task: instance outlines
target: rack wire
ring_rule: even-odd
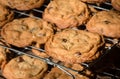
[[[44,58],[37,56],[35,56],[35,55],[20,51],[13,48],[11,48],[4,46],[0,44],[0,46],[3,46],[1,47],[6,48],[12,51],[13,51],[19,55],[24,54],[34,58],[37,58],[43,61],[44,61],[50,65],[56,66],[66,73],[70,76],[71,76],[71,79],[75,79],[74,75],[67,71],[70,70],[76,72],[80,74],[82,74],[85,69],[90,69],[95,68],[93,67],[97,64],[95,63],[101,62],[99,61],[103,59],[103,57],[104,57],[110,53],[111,51],[112,50],[117,47],[120,47],[119,42],[119,40],[114,40],[110,38],[105,38],[105,41],[108,41],[112,43],[112,45],[105,48],[105,52],[104,50],[105,53],[96,60],[94,62],[90,63],[81,63],[82,66],[84,66],[84,70],[78,71],[64,66],[59,64],[60,63],[56,63],[54,62],[49,58]],[[114,74],[104,71],[98,72],[100,71],[93,71],[97,74],[101,74],[107,76],[108,76],[112,79],[120,79],[120,69],[118,68],[112,68],[112,70],[114,70],[119,73],[116,74],[118,75]],[[31,12],[24,11],[12,10],[17,14],[16,18],[19,18],[23,16],[28,17],[32,17],[37,19],[41,19],[41,17],[35,16],[31,16],[29,13]],[[102,10],[109,11],[110,9],[103,7],[90,4],[89,5],[99,10]],[[45,52],[45,50],[43,49],[38,48],[31,46],[23,48],[26,50],[28,50],[35,49],[39,51]],[[33,9],[30,11],[35,12],[36,12],[42,15],[43,11],[44,10],[38,9]],[[106,2],[107,3],[103,3],[106,4],[104,5],[111,6],[111,4]],[[46,8],[47,4],[45,4],[41,7]]]

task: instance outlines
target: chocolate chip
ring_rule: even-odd
[[[76,52],[75,55],[76,56],[78,56],[83,55],[79,52]]]
[[[104,21],[105,24],[108,24],[112,22],[105,20],[107,21]]]
[[[62,39],[63,42],[67,42],[67,39]]]

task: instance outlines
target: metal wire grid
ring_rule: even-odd
[[[73,69],[71,69],[69,68],[54,62],[50,59],[48,58],[44,58],[40,57],[27,53],[26,53],[22,51],[16,50],[17,49],[7,47],[0,44],[0,46],[1,46],[10,50],[18,54],[19,55],[23,54],[27,55],[31,57],[37,58],[44,61],[50,65],[56,66],[61,69],[61,70],[65,72],[70,76],[71,76],[71,79],[75,79],[74,75],[68,72],[67,70],[71,70],[80,74],[82,74],[85,69],[89,69],[94,66],[95,66],[97,62],[98,62],[105,56],[109,53],[110,53],[110,51],[114,49],[114,48],[119,46],[119,39],[118,41],[114,41],[114,40],[109,38],[105,38],[105,40],[111,42],[112,44],[112,46],[107,47],[104,54],[95,61],[91,63],[87,64],[89,63],[82,63],[80,64],[84,66],[84,70],[78,71],[77,71]],[[24,17],[28,16],[26,17],[31,17],[35,18],[40,19],[42,14],[44,10],[44,9],[41,10],[41,8],[39,9],[33,9],[30,11],[23,11],[13,10],[16,14],[16,18]],[[105,72],[101,71],[103,72],[96,72],[94,73],[105,75],[111,77],[111,79],[120,79],[120,75],[119,77],[120,74],[118,74],[118,75],[107,72]],[[110,9],[103,7],[94,5],[88,4],[91,6],[99,10],[104,10],[108,11],[111,9],[109,8]],[[45,50],[43,49],[39,49],[32,46],[27,47],[23,48],[26,50],[36,49],[40,51],[45,52]],[[38,13],[41,15],[39,16],[32,16],[28,13],[33,12]],[[114,68],[111,70],[114,70],[119,73],[120,73],[120,69],[118,68]],[[111,4],[109,3],[103,3],[106,5],[109,7],[110,6],[111,8]],[[42,8],[46,8],[47,4],[44,4],[42,7]]]

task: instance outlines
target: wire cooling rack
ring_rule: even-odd
[[[110,38],[105,38],[105,40],[106,42],[111,44],[111,46],[106,46],[106,48],[104,50],[104,54],[98,58],[98,59],[91,63],[81,63],[81,64],[84,68],[83,70],[79,71],[72,69],[58,63],[53,62],[51,59],[52,58],[44,58],[36,56],[32,54],[24,52],[26,51],[26,50],[30,51],[32,49],[36,49],[40,51],[45,52],[45,50],[44,49],[36,48],[32,46],[27,47],[23,48],[25,51],[20,51],[20,50],[15,48],[11,48],[4,46],[0,44],[0,46],[1,46],[8,49],[12,51],[18,55],[24,54],[29,56],[32,57],[37,58],[43,61],[44,61],[50,65],[55,66],[59,68],[70,76],[71,76],[71,79],[76,79],[73,77],[75,76],[66,70],[70,70],[79,73],[77,74],[82,74],[85,69],[88,69],[94,72],[96,75],[95,79],[120,79],[120,64],[116,64],[119,63],[120,63],[120,62],[116,61],[117,59],[113,61],[112,61],[108,59],[113,59],[111,58],[114,54],[110,52],[116,52],[120,51],[120,47],[119,47],[120,45],[119,40],[115,40]],[[33,9],[29,11],[23,11],[13,10],[15,13],[15,18],[32,17],[38,19],[42,18],[42,14],[44,10],[47,6],[49,2],[49,0],[47,4],[46,2],[42,7],[37,9]],[[108,11],[113,8],[112,7],[111,3],[106,2],[106,3],[103,4],[98,6],[99,5],[91,4],[87,4],[90,6],[91,6],[96,9],[100,10],[104,10]],[[6,79],[2,76],[0,76],[1,78]],[[115,55],[118,55],[118,53],[115,53]],[[104,68],[103,66],[104,64]],[[115,51],[116,50],[118,51]]]

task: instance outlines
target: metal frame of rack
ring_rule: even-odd
[[[31,57],[39,59],[43,61],[44,61],[50,65],[55,66],[59,68],[70,76],[71,76],[71,79],[75,79],[73,74],[72,74],[69,72],[67,71],[70,70],[76,72],[79,74],[82,74],[85,69],[90,69],[94,66],[101,60],[102,60],[102,58],[109,54],[111,50],[113,50],[115,47],[120,48],[119,46],[120,46],[119,40],[116,41],[110,38],[105,38],[105,41],[109,42],[113,45],[111,46],[106,47],[103,55],[98,58],[98,59],[91,63],[81,63],[82,66],[84,66],[84,70],[79,71],[72,69],[69,68],[59,64],[60,63],[56,63],[54,62],[49,58],[44,58],[37,56],[36,56],[32,54],[27,53],[23,51],[17,50],[16,49],[1,45],[0,43],[0,47],[1,46],[4,48],[6,48],[14,52],[14,53],[18,53],[16,54],[20,55],[22,54],[27,55]],[[27,17],[31,17],[39,19],[42,17],[36,16],[32,16],[28,13],[33,12],[37,13],[36,12],[40,14],[41,15],[42,15],[44,8],[42,11],[40,7],[40,9],[33,9],[30,11],[24,11],[12,10],[16,13],[16,17],[14,18],[19,18],[24,16]],[[112,79],[120,79],[120,69],[118,68],[114,68],[111,70],[115,70],[114,71],[119,73],[115,74],[114,74],[107,72],[104,71],[100,72],[95,71],[96,74],[101,74],[107,76],[108,76]],[[111,9],[109,8],[108,8],[100,6],[89,4],[87,4],[99,10],[104,10],[108,11]],[[43,49],[39,49],[32,46],[28,46],[30,47],[25,47],[24,50],[28,50],[28,51],[32,49],[36,49],[40,51],[45,52],[45,50]],[[110,6],[111,8],[111,4],[106,2],[106,3],[103,4],[107,6],[109,7]],[[45,4],[41,7],[45,8],[47,5],[48,4]],[[98,77],[97,79],[99,79]]]

